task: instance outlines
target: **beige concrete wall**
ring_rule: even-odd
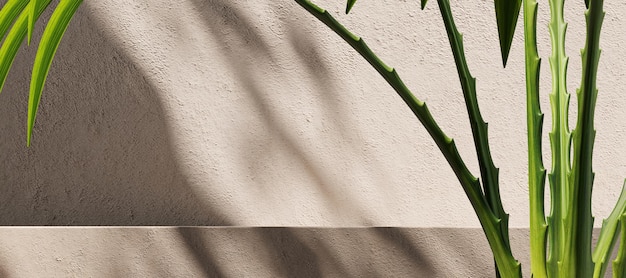
[[[35,48],[21,51],[0,98],[0,225],[211,225],[350,226],[478,227],[477,219],[449,167],[419,123],[382,78],[333,33],[291,1],[127,1],[86,1],[70,26],[48,78],[34,134],[34,146],[26,149],[24,132],[29,71]],[[478,173],[461,92],[435,1],[421,12],[415,1],[359,1],[351,15],[342,15],[343,1],[315,1],[328,9],[357,34],[361,35],[388,64],[397,68],[417,97],[427,102],[445,132],[455,139],[470,168]],[[470,68],[477,79],[483,117],[488,121],[495,163],[500,169],[502,197],[513,227],[527,227],[526,152],[522,33],[518,28],[508,68],[501,70],[492,2],[461,0],[453,4],[459,29],[463,32]],[[596,126],[598,130],[594,166],[597,173],[593,209],[597,219],[607,216],[626,175],[626,100],[621,93],[626,84],[626,49],[623,43],[626,6],[617,2],[606,2]],[[579,48],[583,47],[583,1],[570,1],[566,9],[570,63],[569,92],[574,93],[580,78]],[[540,3],[540,53],[548,56],[547,3]],[[547,112],[550,81],[547,74],[542,77],[543,108]],[[549,130],[551,115],[547,114],[545,131]],[[548,62],[544,58],[543,73],[547,73]]]
[[[0,278],[39,277],[283,277],[494,277],[493,260],[486,241],[480,228],[408,228],[386,227],[336,228],[286,227],[41,227],[37,228],[21,227],[0,227]],[[523,274],[530,274],[528,229],[515,228],[510,231],[511,245],[514,255],[522,265]],[[599,229],[595,229],[594,238],[599,234]],[[611,269],[610,265],[606,277],[610,277]]]
[[[480,229],[384,228],[210,228],[187,227],[173,228],[167,227],[95,228],[0,228],[0,276],[7,278],[38,277],[347,277],[493,277],[492,257],[485,250],[487,243],[482,237]],[[527,230],[516,229],[512,231],[513,248],[527,254]],[[526,273],[528,265],[521,254]]]
[[[68,30],[47,80],[31,148],[25,148],[25,122],[28,82],[35,47],[21,50],[0,98],[0,225],[170,225],[315,226],[319,228],[35,228],[0,228],[0,277],[381,277],[487,277],[493,275],[492,260],[475,215],[445,161],[416,119],[384,81],[345,43],[291,1],[163,0],[85,1]],[[395,67],[419,99],[426,101],[446,133],[453,137],[470,168],[478,174],[462,96],[436,3],[431,1],[425,11],[418,11],[417,1],[359,1],[350,16],[342,15],[343,1],[318,0],[342,22],[364,38],[388,64]],[[507,70],[501,69],[492,2],[461,0],[452,3],[458,26],[463,34],[471,71],[476,77],[483,117],[489,122],[492,153],[500,172],[503,201],[513,227],[527,227],[526,152],[522,33],[518,27]],[[610,212],[626,172],[626,101],[621,92],[626,86],[625,3],[608,1],[606,8],[598,86],[597,133],[594,166],[596,177],[593,208],[597,225]],[[583,1],[567,2],[569,70],[568,89],[573,94],[580,78],[579,48],[583,47]],[[540,4],[540,52],[543,57],[542,98],[546,119],[544,149],[548,154],[547,132],[550,128],[548,59],[547,2]],[[528,272],[527,229],[512,229],[513,251]],[[392,226],[413,228],[339,228],[355,226]]]

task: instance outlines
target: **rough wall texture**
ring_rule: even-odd
[[[196,228],[192,227],[170,228],[110,228],[0,228],[0,276],[4,278],[39,277],[343,277],[492,277],[494,272],[493,262],[480,229],[384,228]],[[513,230],[511,234],[513,248],[523,254],[527,253],[527,230]],[[522,254],[522,263],[529,267]]]
[[[48,78],[35,130],[33,147],[25,148],[26,91],[35,47],[20,52],[0,99],[0,225],[218,225],[349,226],[478,227],[477,219],[447,164],[423,128],[381,77],[337,36],[291,1],[162,0],[86,0],[69,28]],[[343,23],[366,40],[388,64],[395,67],[419,99],[426,101],[445,132],[455,139],[470,168],[478,173],[460,87],[435,1],[420,12],[417,1],[359,1],[350,16],[343,15],[343,1],[319,0],[318,4],[329,9]],[[478,80],[479,100],[485,120],[489,122],[492,152],[500,173],[503,199],[513,227],[527,227],[526,151],[522,32],[518,27],[507,70],[501,69],[492,1],[455,0],[452,8],[465,41],[470,68]],[[621,91],[626,87],[625,2],[609,0],[601,44],[604,50],[600,63],[595,160],[596,182],[593,209],[597,219],[607,216],[626,175],[626,100]],[[583,1],[569,1],[566,10],[570,64],[569,91],[573,94],[580,78],[579,50],[583,45]],[[540,3],[540,54],[545,58],[550,50],[546,25],[548,4]],[[544,58],[542,82],[547,131],[550,121],[547,98],[550,88],[548,61]],[[544,151],[549,151],[546,133]]]

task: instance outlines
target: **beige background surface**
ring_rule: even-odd
[[[175,225],[352,226],[479,227],[477,219],[442,155],[409,110],[376,72],[338,37],[292,1],[228,1],[224,0],[142,1],[85,1],[69,28],[50,73],[42,101],[31,148],[25,148],[25,125],[27,86],[35,47],[26,48],[19,54],[0,99],[0,225]],[[343,1],[315,1],[330,10],[340,21],[363,37],[388,64],[395,67],[419,99],[426,101],[446,133],[455,139],[471,170],[478,173],[462,96],[436,1],[420,12],[417,1],[359,1],[350,16],[343,15]],[[488,123],[495,163],[500,169],[502,198],[513,227],[528,227],[522,31],[518,26],[507,70],[501,69],[492,1],[458,0],[452,6],[465,41],[469,66],[476,78],[483,117]],[[596,175],[593,207],[597,227],[613,206],[626,173],[626,101],[622,91],[626,86],[625,3],[608,0],[601,45],[604,49],[599,68],[596,146],[594,164]],[[579,50],[583,45],[583,1],[567,1],[569,66],[568,91],[574,93],[580,78]],[[548,153],[547,132],[550,128],[548,62],[547,3],[540,3],[540,53],[543,58],[542,95],[546,120],[544,150]]]
[[[297,228],[169,227],[112,227],[92,228],[0,228],[0,276],[10,278],[33,277],[346,277],[494,277],[493,261],[480,229],[438,228]],[[511,233],[513,249],[523,254],[527,253],[527,230],[513,229]],[[520,255],[525,273],[529,271],[526,257]]]

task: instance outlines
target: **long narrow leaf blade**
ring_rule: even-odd
[[[528,153],[529,175],[530,232],[531,277],[538,278],[547,278],[546,260],[547,254],[547,224],[545,218],[545,182],[546,172],[542,158],[542,138],[543,116],[540,105],[539,84],[540,63],[541,61],[538,54],[536,33],[537,11],[538,4],[536,0],[523,0],[524,8],[525,68],[527,100]]]
[[[0,40],[5,37],[11,25],[28,4],[29,0],[9,0],[2,8],[0,11]]]
[[[34,24],[36,20],[36,13],[38,2],[39,0],[30,0],[29,8],[30,14],[29,13],[28,30],[28,38],[27,42],[29,46],[31,41],[34,27]]]
[[[520,0],[495,0],[495,7],[501,52],[503,62],[503,66],[506,66],[517,22],[522,1]]]
[[[551,147],[552,159],[551,171],[548,177],[550,186],[550,215],[548,219],[548,255],[547,268],[549,277],[577,277],[573,265],[575,261],[571,258],[573,250],[566,250],[566,248],[572,249],[574,245],[573,235],[569,231],[573,230],[574,221],[571,212],[571,191],[568,178],[571,171],[570,166],[570,154],[571,134],[568,124],[568,112],[570,95],[567,91],[566,78],[568,59],[565,50],[565,35],[567,27],[563,15],[564,0],[550,0],[550,19],[549,28],[552,46],[552,52],[549,58],[552,78],[552,92],[550,96],[552,115],[552,130],[549,134]]]
[[[481,115],[478,102],[476,88],[476,81],[470,72],[465,56],[462,36],[456,27],[448,0],[439,0],[438,2],[454,58],[466,105],[478,160],[486,199],[491,210],[498,219],[498,231],[507,249],[510,249],[508,230],[508,216],[503,208],[500,196],[498,179],[499,169],[494,165],[489,146],[488,126],[484,121]]]
[[[8,33],[4,42],[0,48],[0,92],[1,92],[6,80],[9,71],[21,44],[24,40],[27,33],[27,27],[29,14],[29,10],[23,10],[15,22],[15,23]],[[39,6],[37,10],[37,17],[39,17],[52,0],[44,0],[39,2]]]
[[[617,240],[620,217],[626,212],[626,180],[625,182],[621,194],[614,208],[609,217],[604,220],[596,247],[593,253],[593,261],[595,264],[593,278],[600,278],[604,277],[612,251]]]
[[[82,0],[62,0],[54,11],[48,24],[42,36],[35,59],[30,89],[28,109],[27,138],[27,145],[30,145],[34,124],[38,107],[45,81],[53,59],[63,35],[71,19],[82,2]]]
[[[574,248],[568,252],[572,259],[571,262],[576,266],[576,277],[588,277],[592,275],[594,270],[594,265],[591,255],[593,220],[591,206],[591,199],[594,176],[592,167],[593,147],[595,138],[594,113],[598,91],[596,85],[598,67],[601,49],[599,45],[601,29],[604,16],[603,5],[603,0],[592,0],[585,14],[586,20],[586,43],[581,52],[582,60],[582,78],[580,87],[577,92],[578,110],[577,123],[573,133],[573,151],[572,172],[570,181],[571,187],[572,209],[570,213],[575,224],[571,227],[572,240]]]
[[[418,100],[404,84],[394,69],[384,64],[369,48],[361,38],[353,34],[340,24],[326,11],[307,0],[294,0],[300,5],[341,37],[369,62],[394,89],[406,103],[427,130],[443,154],[458,178],[479,219],[497,262],[505,274],[503,277],[521,277],[521,266],[513,257],[499,230],[499,218],[495,217],[488,205],[485,197],[482,193],[477,178],[470,173],[460,156],[453,140],[445,135],[433,118],[424,102]]]

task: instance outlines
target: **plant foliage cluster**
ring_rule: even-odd
[[[544,206],[546,171],[543,164],[541,144],[543,117],[539,101],[539,73],[541,60],[538,55],[536,28],[538,3],[534,0],[494,0],[496,18],[503,64],[506,64],[520,10],[523,9],[528,138],[531,266],[532,277],[604,277],[613,249],[621,235],[621,242],[617,257],[613,262],[613,277],[626,277],[626,183],[610,216],[604,220],[597,246],[592,250],[593,218],[591,214],[591,198],[593,182],[592,158],[595,135],[594,114],[597,95],[596,82],[600,51],[599,44],[601,27],[604,16],[603,0],[585,0],[586,37],[582,55],[583,74],[577,94],[578,106],[577,124],[572,131],[568,126],[568,112],[570,96],[565,85],[568,59],[565,53],[565,41],[566,25],[563,14],[564,0],[549,0],[551,20],[548,27],[551,35],[552,52],[549,58],[553,87],[551,94],[552,129],[550,135],[552,162],[550,173],[547,175],[550,193],[550,210],[547,216]],[[462,37],[455,24],[449,0],[437,0],[454,59],[467,109],[480,169],[480,179],[471,173],[460,156],[453,140],[446,136],[430,113],[425,103],[419,100],[404,84],[395,70],[382,62],[360,37],[356,36],[339,23],[325,10],[307,0],[294,0],[341,37],[373,66],[407,104],[431,136],[455,173],[477,215],[494,256],[497,277],[522,277],[520,263],[512,256],[508,233],[508,214],[504,211],[499,192],[498,173],[491,156],[486,125],[481,115],[477,99],[475,81],[466,62]],[[350,12],[357,0],[347,0],[346,14]],[[421,9],[425,7],[427,0],[421,0]]]
[[[61,0],[53,11],[40,40],[33,66],[29,97],[27,131],[27,145],[30,145],[36,114],[47,75],[53,59],[62,37],[76,11],[83,0]],[[0,92],[1,92],[12,64],[20,47],[26,39],[30,46],[33,33],[34,25],[41,15],[51,4],[52,0],[8,0],[0,11],[0,34],[3,40],[0,49]]]
[[[591,214],[591,198],[593,183],[592,157],[595,136],[594,113],[597,95],[596,82],[600,53],[599,40],[604,15],[603,0],[585,0],[586,39],[582,54],[583,75],[576,95],[578,102],[578,116],[574,130],[568,127],[568,112],[570,96],[565,85],[568,59],[565,52],[566,25],[563,13],[564,0],[549,0],[550,18],[549,28],[552,45],[552,51],[549,59],[553,88],[550,97],[553,129],[549,132],[552,158],[551,170],[547,175],[550,195],[550,208],[548,216],[544,205],[546,170],[543,164],[541,144],[543,117],[539,102],[539,73],[541,61],[538,54],[536,29],[538,3],[534,0],[494,0],[496,18],[503,64],[506,65],[520,11],[523,10],[528,139],[531,272],[532,277],[604,277],[614,247],[621,236],[617,258],[612,261],[613,277],[626,278],[626,183],[610,216],[604,220],[598,242],[592,252],[593,218]],[[418,99],[405,85],[395,70],[381,61],[362,39],[345,28],[326,11],[308,0],[294,0],[342,38],[375,68],[405,102],[426,129],[452,168],[476,213],[494,256],[497,277],[522,277],[521,266],[511,252],[508,231],[508,215],[504,210],[500,196],[498,170],[492,160],[488,139],[487,126],[481,115],[478,103],[475,78],[471,75],[465,56],[462,37],[455,24],[449,0],[437,0],[453,55],[467,109],[480,169],[480,178],[470,172],[455,146],[455,142],[444,133],[430,113],[426,104]],[[66,29],[82,0],[60,0],[47,24],[39,44],[32,71],[28,109],[27,144],[30,145],[37,108],[52,59]],[[52,0],[8,0],[0,11],[0,33],[3,39],[0,49],[0,92],[19,47],[25,40],[30,44],[35,23],[50,4]],[[350,12],[357,0],[347,0],[346,13]],[[421,0],[420,5],[423,10],[428,0]]]

